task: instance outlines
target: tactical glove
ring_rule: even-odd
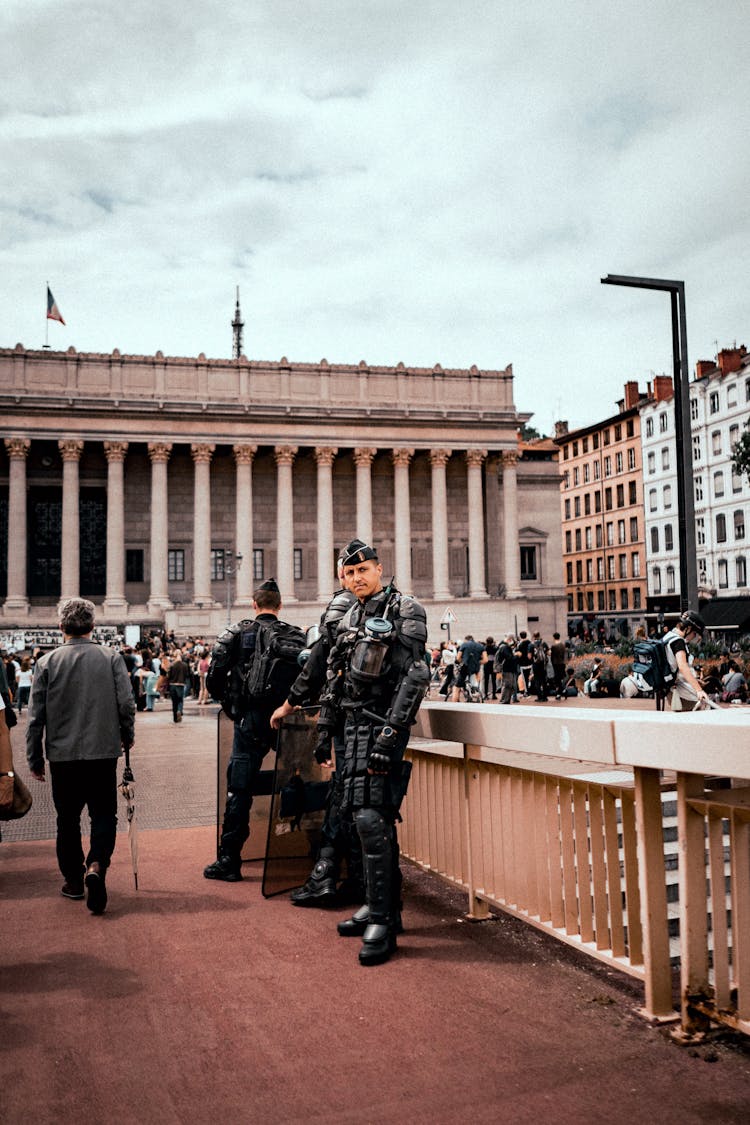
[[[396,730],[392,727],[386,726],[379,732],[368,758],[368,771],[374,775],[386,775],[390,772],[392,760],[397,744],[398,738]]]

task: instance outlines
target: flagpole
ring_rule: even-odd
[[[46,282],[47,290],[45,294],[45,340],[44,349],[49,349],[48,337],[49,327],[49,319],[47,315],[48,306],[49,281]]]

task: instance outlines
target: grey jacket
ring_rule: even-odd
[[[71,638],[60,647],[42,656],[36,664],[30,697],[26,739],[29,768],[39,770],[43,767],[44,751],[50,762],[120,757],[123,747],[133,743],[135,707],[131,684],[124,661],[119,653],[85,638]]]

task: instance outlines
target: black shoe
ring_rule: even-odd
[[[323,907],[331,905],[337,902],[337,891],[335,881],[330,878],[322,880],[316,880],[309,878],[305,884],[291,893],[290,898],[293,905],[303,907]]]
[[[84,881],[86,889],[86,901],[88,909],[95,915],[103,914],[107,904],[107,894],[104,876],[99,863],[95,861],[88,866]]]
[[[387,924],[370,923],[363,934],[363,944],[359,952],[359,962],[364,966],[378,965],[386,962],[397,950],[396,936],[392,927]]]
[[[369,907],[365,904],[350,918],[338,923],[337,927],[337,931],[340,936],[349,937],[363,937],[366,930],[370,922]]]
[[[61,894],[68,899],[81,900],[84,898],[84,883],[82,878],[80,881],[66,881],[61,888]]]
[[[229,882],[233,882],[242,881],[243,877],[239,866],[239,862],[228,856],[222,854],[216,861],[205,868],[203,872],[204,878]]]

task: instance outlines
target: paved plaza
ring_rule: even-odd
[[[406,864],[404,932],[397,956],[385,966],[365,970],[357,962],[358,943],[336,937],[335,924],[346,912],[295,909],[284,895],[265,900],[260,893],[261,864],[247,864],[242,884],[207,883],[201,868],[215,854],[215,710],[187,703],[184,723],[173,725],[169,706],[137,718],[134,764],[141,829],[140,890],[134,890],[127,841],[120,836],[108,882],[111,906],[102,918],[60,895],[52,838],[53,821],[46,788],[34,782],[35,807],[26,820],[7,828],[0,850],[1,1005],[0,1084],[3,1125],[113,1125],[187,1123],[411,1123],[526,1122],[627,1123],[656,1116],[661,1123],[747,1122],[750,1106],[750,1050],[745,1041],[728,1039],[682,1049],[635,1014],[642,992],[629,978],[592,963],[509,916],[474,925],[465,921],[466,896]],[[23,773],[23,719],[13,736],[17,763]]]

